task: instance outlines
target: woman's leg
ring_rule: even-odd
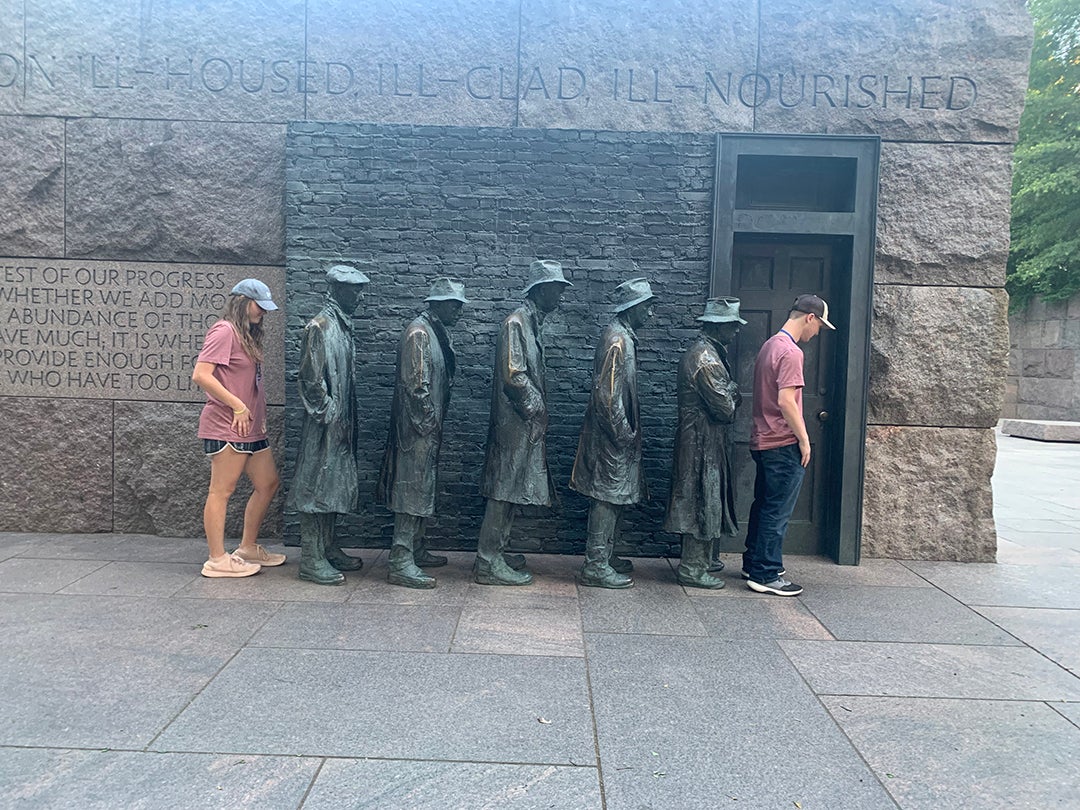
[[[224,535],[227,504],[248,461],[248,456],[235,451],[227,445],[223,450],[211,456],[211,475],[208,495],[204,509],[204,526],[210,558],[219,558],[225,554]]]
[[[245,509],[243,532],[240,548],[247,552],[254,552],[258,539],[259,529],[271,502],[279,488],[280,480],[271,450],[267,449],[247,456],[244,470],[252,484],[253,490]]]

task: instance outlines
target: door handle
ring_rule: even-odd
[[[817,419],[821,422],[826,422],[829,418],[829,413],[825,410],[821,410],[817,415]]]

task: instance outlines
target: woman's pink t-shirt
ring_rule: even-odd
[[[233,442],[253,442],[267,438],[265,392],[261,378],[261,364],[257,364],[244,350],[240,338],[232,324],[220,319],[207,332],[202,349],[196,361],[215,365],[214,375],[228,391],[241,399],[252,413],[251,429],[247,436],[241,436],[232,428],[233,412],[231,406],[207,394],[207,402],[200,415],[198,437]]]

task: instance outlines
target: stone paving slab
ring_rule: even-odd
[[[35,593],[46,594],[53,593],[73,583],[106,565],[105,561],[65,560],[45,560],[15,557],[0,562],[0,593]]]
[[[1041,420],[1030,420],[1006,419],[1001,422],[1000,429],[1002,433],[1010,436],[1048,442],[1080,443],[1080,422]]]
[[[221,604],[205,600],[172,600],[100,596],[0,594],[0,683],[5,684],[5,699],[0,702],[0,744],[63,747],[140,748],[148,744],[220,670],[263,622],[278,608],[278,603],[254,602],[231,604],[223,612]]]
[[[387,580],[388,570],[388,554],[380,553],[361,573],[361,577],[345,575],[356,584],[349,596],[350,601],[356,603],[414,605],[438,605],[459,606],[463,603],[472,581],[471,568],[475,555],[451,552],[443,554],[451,559],[447,566],[428,569],[428,573],[437,579],[437,587],[433,589],[415,589],[392,585]]]
[[[1080,702],[1067,702],[1055,701],[1047,704],[1052,708],[1080,729]]]
[[[535,604],[525,608],[493,607],[467,605],[462,609],[451,649],[454,653],[497,653],[519,655],[541,655],[583,657],[584,649],[581,614],[576,600],[555,598],[549,598],[547,606],[542,607]]]
[[[192,583],[201,576],[199,567],[187,563],[139,562],[110,562],[60,590],[59,593],[161,597],[171,596]]]
[[[252,638],[248,645],[253,647],[432,652],[448,652],[460,611],[442,606],[375,605],[355,603],[337,604],[299,602],[285,604]]]
[[[356,589],[360,581],[358,575],[346,576],[345,584],[334,586],[325,586],[298,579],[297,573],[298,562],[294,560],[273,568],[265,568],[253,576],[235,579],[225,578],[205,578],[200,575],[173,595],[181,599],[188,598],[220,600],[292,602],[345,602]]]
[[[1026,644],[1075,674],[1080,674],[1080,610],[1067,610],[990,607],[978,607],[978,612]]]
[[[634,585],[631,589],[615,590],[581,586],[579,596],[583,624],[586,632],[600,632],[692,636],[706,636],[703,624],[694,610],[684,589],[677,584],[673,570],[666,560],[635,559]]]
[[[1051,547],[1033,547],[1008,540],[999,535],[997,557],[997,563],[1008,565],[1037,565],[1046,567],[1059,566],[1080,567],[1080,552],[1072,549]]]
[[[304,804],[304,810],[351,810],[359,807],[382,808],[407,808],[411,810],[445,810],[449,808],[483,808],[510,807],[514,810],[544,810],[551,808],[600,809],[602,805],[597,769],[593,767],[563,767],[551,765],[515,765],[448,762],[422,762],[406,760],[331,760],[326,762]]]
[[[576,659],[524,656],[261,649],[243,649],[155,742],[154,750],[199,751],[419,759],[439,759],[532,764],[595,764],[595,749],[583,661]],[[236,698],[257,688],[262,700],[256,705]]]
[[[739,599],[699,598],[691,597],[691,603],[709,636],[729,640],[758,640],[766,638],[833,639],[832,635],[798,599]]]
[[[993,563],[952,564],[948,563],[912,561],[904,564],[964,604],[1021,607],[1036,607],[1080,609],[1080,569],[1067,567],[1019,566],[1000,565]]]
[[[1008,700],[1080,700],[1080,680],[1030,648],[930,644],[781,640],[779,644],[816,694],[910,697],[942,697]]]
[[[23,552],[23,556],[45,559],[68,559],[122,561],[196,563],[201,567],[207,556],[206,540],[189,538],[167,538],[145,535],[121,534],[59,534],[47,536],[28,534],[6,536],[10,538],[23,538],[32,545]],[[284,551],[283,547],[264,544],[269,550]],[[232,548],[239,543],[234,540],[227,547]]]
[[[852,585],[833,585],[827,588],[812,588],[804,592],[800,600],[837,639],[868,641],[901,641],[952,644],[984,644],[1019,645],[1016,639],[975,612],[941,591],[932,588],[876,587]]]
[[[774,807],[881,808],[893,806],[890,798],[773,641],[732,642],[709,639],[625,635],[587,634],[587,645],[607,808],[661,808]]]
[[[192,754],[167,754],[132,752],[0,748],[0,783],[6,786],[0,798],[0,808],[78,808],[82,810],[114,810],[119,807],[144,810],[215,810],[228,807],[275,808],[297,808],[318,770],[320,760],[312,758]]]
[[[823,702],[903,810],[939,810],[943,808],[1047,808],[1074,805],[1077,781],[1076,763],[1080,760],[1080,730],[1042,703],[1003,701],[844,697],[823,697]]]

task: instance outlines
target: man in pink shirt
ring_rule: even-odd
[[[807,294],[796,298],[784,327],[762,345],[755,362],[750,450],[756,465],[756,478],[743,559],[743,571],[750,589],[756,592],[784,596],[797,596],[803,588],[783,578],[782,544],[811,455],[811,448],[802,411],[803,353],[798,344],[816,337],[822,326],[835,329],[828,319],[828,304],[818,296]]]

